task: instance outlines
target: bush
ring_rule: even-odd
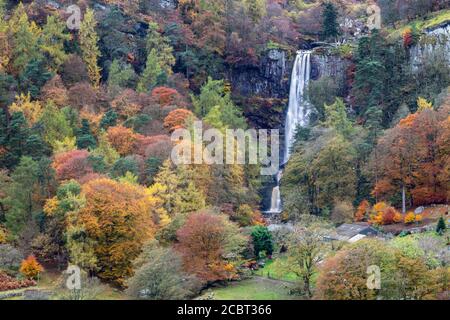
[[[0,292],[3,291],[13,290],[17,289],[24,288],[37,285],[35,284],[37,283],[33,280],[25,279],[27,280],[18,280],[14,278],[9,276],[4,272],[0,272]]]
[[[20,267],[20,272],[28,279],[37,279],[39,275],[44,269],[39,263],[33,255],[30,255],[27,259],[23,260]]]
[[[194,295],[199,290],[198,282],[195,278],[184,273],[182,269],[182,259],[175,251],[169,248],[163,248],[152,243],[144,248],[144,251],[136,261],[135,270],[135,275],[127,281],[128,286],[127,293],[133,297],[141,299],[158,300],[164,300],[185,299]]]
[[[332,212],[331,217],[332,222],[338,224],[349,222],[352,222],[354,213],[354,209],[351,203],[346,201],[340,201],[336,203],[335,204],[335,205]]]
[[[260,253],[265,252],[268,256],[272,255],[273,251],[273,243],[272,236],[270,232],[267,227],[263,226],[257,226],[253,228],[251,235],[253,241],[255,256],[258,257],[260,256]]]

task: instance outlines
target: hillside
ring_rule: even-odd
[[[61,299],[65,300],[122,299],[168,300],[194,299],[391,300],[443,300],[449,298],[449,275],[450,123],[450,2],[445,0],[329,0],[94,0],[28,0],[23,2],[0,0],[0,299]],[[377,269],[382,286],[373,288],[368,284],[369,266]]]

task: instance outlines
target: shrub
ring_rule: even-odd
[[[336,202],[332,211],[331,218],[332,221],[337,224],[348,222],[352,222],[353,218],[354,209],[351,203],[347,201],[340,201]]]
[[[253,241],[255,256],[259,257],[260,253],[264,252],[268,255],[272,255],[273,251],[273,243],[272,236],[270,232],[267,227],[263,226],[257,226],[252,229],[252,231],[251,236]]]
[[[39,263],[33,255],[29,255],[27,259],[23,260],[21,264],[20,271],[27,279],[36,279],[39,275],[44,269]]]
[[[24,280],[21,281],[9,276],[4,272],[0,272],[0,292],[3,291],[13,290],[17,289],[24,288],[37,285],[35,284],[37,283],[33,280],[28,279]]]
[[[412,212],[408,212],[404,219],[404,223],[406,224],[410,224],[416,221],[416,218],[414,213]]]

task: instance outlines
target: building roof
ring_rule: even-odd
[[[377,231],[370,226],[369,224],[365,223],[355,223],[351,224],[345,223],[340,226],[336,229],[334,234],[329,237],[330,239],[334,239],[336,240],[354,242],[358,241],[367,236],[376,235]]]

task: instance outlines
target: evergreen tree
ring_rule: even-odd
[[[78,132],[77,137],[77,147],[80,149],[95,149],[97,145],[95,138],[92,134],[90,127],[89,121],[86,119],[82,119],[81,123],[81,127]]]
[[[24,93],[30,93],[31,97],[35,99],[39,96],[41,89],[48,80],[52,78],[52,73],[48,71],[44,61],[41,57],[41,59],[34,59],[29,62],[19,76],[19,89]]]
[[[95,88],[99,88],[101,76],[100,73],[100,68],[98,65],[98,60],[100,56],[100,51],[98,45],[98,36],[95,29],[97,23],[94,16],[94,11],[90,9],[87,9],[83,19],[80,26],[79,34],[79,38],[80,46],[82,53],[82,57],[87,67],[88,74],[92,84]]]
[[[338,12],[334,4],[330,2],[323,3],[323,11],[322,16],[323,20],[322,25],[322,36],[324,40],[332,39],[336,40],[340,33],[339,28],[337,21]]]
[[[150,185],[154,183],[154,179],[158,172],[160,167],[161,167],[162,163],[161,159],[154,157],[149,157],[146,161],[145,163],[146,167],[145,171],[146,181],[147,184]]]
[[[38,49],[38,42],[41,32],[40,28],[33,22],[29,22],[28,16],[22,3],[20,2],[9,21],[9,29],[13,42],[11,55],[13,60],[12,67],[17,74],[20,74],[33,59],[39,59],[42,57]]]
[[[73,130],[63,111],[58,109],[51,101],[46,106],[42,115],[40,122],[43,127],[43,134],[44,140],[54,148],[58,145],[57,144],[63,141],[67,138],[72,138],[74,135]]]
[[[436,232],[440,235],[441,235],[446,232],[447,227],[444,218],[441,216],[438,221],[437,227],[436,228]]]
[[[103,116],[100,122],[100,126],[101,128],[106,130],[107,129],[110,127],[116,126],[118,117],[118,114],[113,110],[108,110]]]
[[[272,255],[273,251],[273,243],[272,236],[269,230],[264,226],[257,226],[252,229],[251,237],[252,237],[255,255],[257,257],[259,257],[261,252],[263,252],[268,255]]]
[[[6,215],[6,225],[8,229],[14,236],[18,236],[27,223],[32,220],[33,216],[37,213],[37,202],[33,199],[38,181],[38,177],[39,169],[38,164],[29,157],[22,157],[18,166],[11,175],[12,181],[11,185],[8,191],[8,197],[6,203],[10,209],[8,211]]]
[[[108,88],[110,92],[113,92],[122,88],[132,87],[133,83],[133,80],[135,80],[136,75],[131,65],[127,64],[124,67],[118,60],[114,60],[110,67],[108,79]]]
[[[162,70],[168,75],[172,74],[172,66],[175,65],[175,58],[173,55],[173,49],[170,44],[170,39],[161,35],[159,31],[159,27],[157,23],[153,22],[149,24],[148,34],[147,37],[146,50],[149,55],[152,50],[155,50],[158,63]]]
[[[142,74],[139,80],[137,87],[137,91],[142,93],[146,92],[150,92],[155,87],[159,85],[163,85],[166,81],[166,75],[160,63],[156,49],[152,49],[148,55],[145,69]]]
[[[51,69],[54,71],[58,70],[59,66],[62,65],[68,56],[65,52],[64,47],[64,42],[70,40],[70,35],[65,32],[65,25],[63,21],[59,19],[59,17],[53,15],[47,16],[47,21],[42,30],[42,34],[40,38],[39,46],[41,51],[45,56]]]

